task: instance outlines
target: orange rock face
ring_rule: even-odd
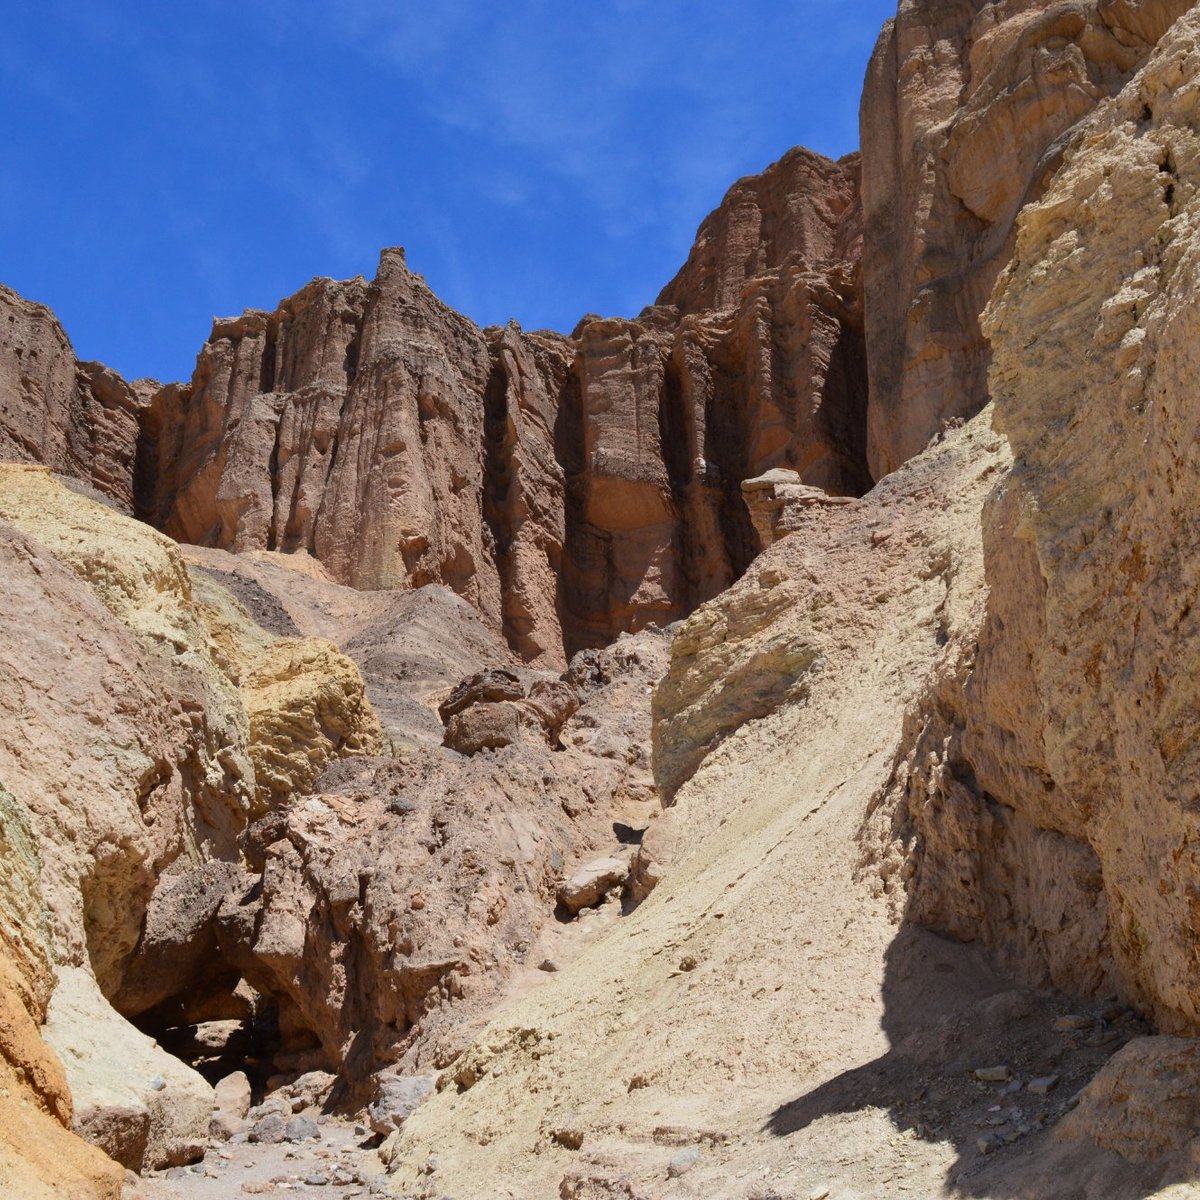
[[[316,280],[270,313],[254,311],[215,324],[189,385],[135,391],[99,368],[77,367],[64,334],[47,311],[4,293],[13,317],[4,336],[0,456],[39,461],[88,481],[178,540],[228,550],[306,551],[338,581],[363,589],[447,585],[477,608],[524,662],[561,667],[575,650],[610,643],[620,632],[680,618],[740,575],[759,547],[739,490],[742,480],[782,467],[836,494],[859,494],[871,483],[865,467],[866,384],[859,263],[861,236],[857,157],[835,163],[796,149],[761,175],[740,181],[702,227],[694,251],[656,304],[635,320],[584,317],[573,335],[478,327],[440,302],[395,250],[385,251],[373,282]]]
[[[1015,219],[1022,206],[1038,197],[1060,162],[1066,134],[1103,99],[1116,93],[1142,64],[1171,23],[1191,6],[1184,0],[1076,0],[1048,5],[1040,0],[902,0],[897,16],[883,30],[867,73],[861,111],[867,342],[870,368],[869,464],[877,479],[921,451],[949,419],[973,415],[987,402],[988,348],[978,320],[1000,272],[1013,254]]]

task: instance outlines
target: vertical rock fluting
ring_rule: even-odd
[[[384,252],[374,281],[315,281],[272,313],[254,312],[216,323],[189,385],[161,389],[143,405],[130,492],[137,512],[179,540],[231,550],[267,549],[313,554],[341,581],[363,589],[444,583],[475,605],[525,661],[557,665],[579,648],[606,644],[624,630],[677,619],[735,579],[760,548],[740,496],[741,480],[778,466],[797,471],[806,482],[843,495],[865,491],[866,372],[863,347],[857,158],[836,163],[797,149],[761,175],[739,182],[702,228],[696,249],[656,304],[636,320],[585,318],[571,337],[498,328],[482,331],[437,300],[396,249]]]
[[[978,320],[1000,272],[1013,253],[1015,219],[1024,204],[1038,197],[1060,160],[1068,132],[1104,98],[1115,94],[1141,65],[1174,20],[1190,6],[1187,0],[1002,0],[902,0],[896,18],[885,26],[868,70],[861,109],[867,343],[871,382],[868,459],[876,478],[920,452],[947,421],[978,412],[987,401],[988,346]]]

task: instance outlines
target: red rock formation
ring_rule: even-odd
[[[986,403],[988,351],[978,318],[1013,248],[1015,217],[1026,202],[1036,199],[1060,161],[1066,134],[1106,96],[1114,95],[1137,70],[1173,21],[1190,7],[1188,0],[1079,0],[1049,4],[1039,0],[902,0],[897,16],[883,30],[868,71],[861,108],[867,342],[870,368],[869,464],[877,479],[920,451],[949,419],[972,415]]]
[[[762,174],[739,179],[728,191],[721,205],[703,221],[686,263],[659,296],[658,303],[677,307],[682,314],[736,308],[746,283],[792,263],[804,263],[814,269],[829,269],[838,264],[857,262],[861,249],[862,228],[858,192],[858,155],[851,155],[837,164],[802,148],[795,148]]]
[[[90,482],[180,541],[230,550],[306,551],[337,580],[362,589],[446,584],[472,603],[524,661],[559,666],[576,649],[610,643],[621,631],[675,620],[737,578],[760,547],[739,494],[741,481],[779,466],[839,495],[864,491],[866,391],[858,257],[861,240],[857,158],[836,163],[797,149],[761,175],[738,182],[703,226],[689,262],[638,320],[585,318],[572,336],[476,326],[441,303],[395,250],[384,251],[375,280],[314,281],[271,313],[255,311],[215,323],[190,384],[135,391],[101,368],[76,367],[66,337],[47,311],[4,293],[10,316],[3,351],[0,457],[38,460]]]
[[[152,385],[142,382],[131,386],[112,370],[95,363],[78,363],[63,329],[48,307],[24,300],[0,283],[0,461],[44,463],[53,470],[89,482],[113,498],[127,512],[132,511],[134,466],[139,433],[138,416],[147,401]]]

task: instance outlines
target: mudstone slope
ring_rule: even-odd
[[[130,1167],[129,1195],[186,1200],[250,1191],[300,1185],[309,1166],[332,1195],[629,1197],[946,1195],[1053,1199],[1196,1196],[1199,1063],[1196,965],[1195,401],[1200,16],[1177,0],[905,0],[882,34],[865,82],[862,153],[835,164],[800,149],[729,190],[677,276],[636,320],[585,317],[571,335],[478,327],[440,303],[393,249],[371,282],[317,280],[275,309],[216,322],[188,384],[128,383],[75,355],[49,310],[0,290],[0,590],[0,747],[0,1183],[25,1195],[116,1196]],[[335,1114],[364,1114],[358,1150]]]

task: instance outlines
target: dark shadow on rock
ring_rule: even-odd
[[[906,922],[888,949],[885,974],[883,1025],[892,1047],[885,1055],[844,1072],[774,1110],[765,1131],[786,1138],[831,1115],[885,1109],[896,1128],[920,1140],[952,1144],[958,1156],[944,1181],[950,1194],[992,1200],[1142,1200],[1164,1184],[1164,1171],[1132,1164],[1092,1145],[1061,1145],[1053,1130],[1080,1091],[1123,1044],[1150,1031],[1141,1018],[1108,1002],[1075,1003],[1055,992],[1010,987],[993,969],[984,952]],[[1067,1015],[1078,1018],[1078,1028],[1055,1027]]]

